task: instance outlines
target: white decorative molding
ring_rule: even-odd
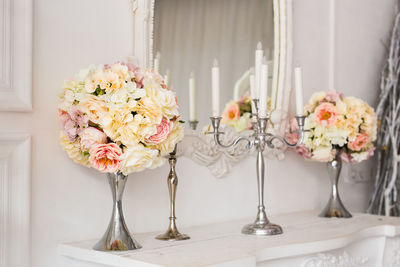
[[[396,237],[398,238],[388,238],[386,241],[385,248],[385,252],[383,262],[383,266],[388,267],[396,267],[400,266],[400,238]]]
[[[208,167],[212,175],[220,179],[230,172],[234,165],[240,162],[250,154],[256,156],[254,148],[250,151],[246,149],[246,142],[239,142],[237,147],[226,149],[221,148],[214,142],[214,136],[201,132],[187,130],[183,141],[178,146],[178,156],[183,155],[191,159],[198,164]],[[229,144],[240,135],[249,136],[253,135],[253,131],[243,131],[239,133],[232,127],[225,125],[221,125],[220,130],[225,133],[221,137],[221,142],[224,144]],[[285,146],[277,140],[275,140],[274,144],[276,148],[272,149],[266,146],[264,153],[267,158],[280,160],[284,159]]]
[[[31,148],[29,135],[24,134],[4,133],[0,133],[0,267],[26,267],[30,266],[30,187],[30,176],[31,172],[30,161],[30,150]]]
[[[32,85],[32,0],[0,0],[0,15],[1,13],[0,26],[2,33],[0,36],[0,62],[1,66],[0,71],[0,111],[32,111],[32,95],[31,91]]]
[[[368,263],[368,258],[364,257],[354,257],[350,256],[347,252],[343,252],[343,254],[336,256],[332,254],[328,254],[320,253],[304,262],[303,267],[357,267],[366,266],[364,265],[367,261]]]
[[[154,12],[155,0],[132,0],[132,9],[134,16],[134,55],[138,60],[139,66],[146,68],[152,68],[153,62],[153,38],[154,26],[153,28],[154,20]]]

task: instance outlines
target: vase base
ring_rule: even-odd
[[[93,248],[94,250],[101,251],[123,251],[134,250],[142,248],[142,247],[136,240],[131,237],[125,237],[121,239],[114,239],[114,241],[112,241],[108,239],[101,239]]]
[[[319,214],[319,217],[332,218],[352,218],[352,216],[350,212],[340,203],[335,203],[330,201],[323,211]]]
[[[268,223],[251,223],[253,224],[248,224],[244,226],[242,230],[242,234],[251,235],[265,236],[282,234],[283,233],[282,229],[279,225]]]
[[[191,238],[188,235],[182,234],[177,230],[169,229],[163,234],[159,234],[161,235],[156,236],[156,239],[166,241],[172,241],[187,240]]]

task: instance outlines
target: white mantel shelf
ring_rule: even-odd
[[[251,219],[233,221],[193,227],[180,230],[190,236],[191,240],[170,242],[157,240],[154,238],[159,232],[135,234],[135,237],[144,248],[138,250],[126,252],[100,252],[90,249],[98,240],[92,240],[59,245],[59,254],[80,261],[118,267],[137,266],[149,267],[162,266],[175,267],[188,266],[192,267],[201,266],[237,267],[268,266],[390,266],[389,263],[400,267],[400,218],[378,216],[366,214],[356,214],[350,219],[333,219],[319,218],[316,211],[304,211],[300,212],[270,216],[271,221],[282,226],[284,231],[282,235],[262,237],[244,235],[240,232],[243,225],[249,223]],[[321,265],[327,257],[333,265]]]

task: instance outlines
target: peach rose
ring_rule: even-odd
[[[151,144],[159,144],[166,140],[169,136],[172,130],[172,126],[173,126],[172,122],[167,120],[164,117],[161,122],[162,123],[157,126],[157,133],[153,135],[146,139],[146,143]]]
[[[336,107],[332,104],[330,103],[322,103],[315,109],[314,114],[315,114],[317,123],[325,127],[329,127],[335,124],[337,115],[337,111]]]
[[[89,95],[82,103],[82,107],[86,112],[88,115],[90,120],[96,123],[100,123],[99,122],[101,115],[107,111],[107,107],[105,101],[102,99],[96,96],[92,95]]]
[[[230,102],[232,103],[228,103],[223,113],[222,117],[224,123],[234,120],[238,120],[240,117],[240,110],[239,105],[235,102]]]
[[[119,170],[121,165],[122,155],[122,151],[120,147],[114,143],[110,143],[106,144],[94,144],[90,150],[90,156],[89,161],[90,159],[91,166],[102,172],[106,172],[113,173]]]
[[[107,136],[100,130],[94,127],[89,127],[84,130],[80,136],[81,138],[81,149],[84,151],[89,151],[93,145],[98,144],[104,144],[107,140]]]
[[[368,135],[363,133],[359,134],[358,134],[352,142],[351,140],[348,144],[348,148],[354,151],[359,151],[363,148],[368,144],[370,139]]]

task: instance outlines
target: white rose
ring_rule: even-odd
[[[354,161],[358,162],[358,163],[363,161],[367,159],[368,157],[369,152],[367,150],[366,152],[356,153],[351,153],[351,156]]]
[[[176,116],[179,116],[179,111],[178,106],[176,102],[176,98],[175,94],[171,91],[170,90],[160,89],[160,90],[156,97],[156,102],[160,105],[162,109],[162,114],[169,119],[171,119]]]
[[[236,131],[239,132],[246,130],[249,128],[250,120],[250,113],[246,113],[238,119],[233,125]]]
[[[158,150],[149,148],[142,145],[142,144],[138,143],[138,144],[130,146],[124,149],[122,165],[121,171],[126,175],[132,172],[138,172],[148,168],[154,168],[160,165],[159,152]],[[162,163],[162,158],[161,161]]]
[[[324,162],[328,162],[333,160],[335,153],[335,151],[330,147],[319,147],[313,151],[312,159],[317,161]]]

